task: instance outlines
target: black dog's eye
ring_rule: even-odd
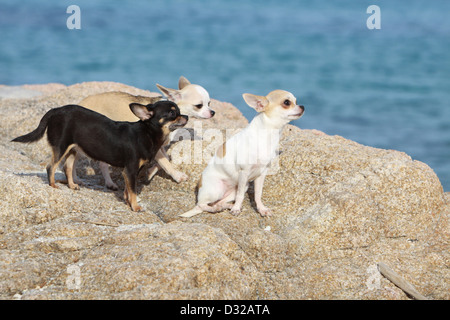
[[[175,117],[176,115],[177,114],[173,111],[170,111],[169,114],[170,117]]]
[[[199,109],[203,107],[203,104],[198,104],[193,106]]]
[[[283,104],[286,106],[290,106],[291,104],[292,103],[288,100],[285,100]]]

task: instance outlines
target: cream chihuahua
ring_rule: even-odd
[[[248,126],[228,140],[220,147],[203,172],[198,185],[197,205],[191,210],[179,216],[186,217],[191,217],[205,211],[213,213],[230,208],[233,215],[238,215],[241,211],[244,196],[250,182],[254,181],[255,202],[259,213],[263,216],[271,216],[271,211],[261,201],[264,180],[271,162],[276,156],[278,148],[280,132],[285,125],[291,121],[300,118],[304,112],[304,107],[296,104],[296,98],[289,92],[281,90],[276,90],[269,93],[266,97],[249,94],[244,94],[243,97],[247,104],[259,113]]]
[[[124,121],[135,122],[139,120],[130,110],[130,103],[138,103],[146,105],[154,103],[162,98],[161,96],[154,97],[136,96],[123,92],[107,92],[87,97],[79,103],[82,106],[102,114],[115,121]],[[185,77],[181,76],[178,83],[179,89],[174,89],[166,88],[158,84],[156,85],[168,100],[176,103],[180,110],[181,114],[196,118],[208,119],[213,117],[215,113],[210,107],[210,98],[208,93],[202,86],[190,83]],[[164,147],[171,141],[167,140],[156,155],[155,159],[157,164],[148,171],[149,179],[161,168],[173,178],[178,183],[187,180],[188,176],[184,173],[177,170],[173,167],[164,151]],[[118,186],[112,181],[109,170],[109,165],[100,161],[100,168],[108,189],[117,190]],[[76,175],[74,162],[75,164],[76,159],[69,159],[66,162],[66,171],[69,165],[72,170],[74,179],[80,183]]]

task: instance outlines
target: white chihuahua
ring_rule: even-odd
[[[241,211],[245,193],[248,188],[249,182],[254,181],[255,200],[258,212],[263,216],[271,216],[271,211],[261,201],[264,180],[272,160],[276,157],[278,148],[280,132],[285,125],[291,121],[300,118],[304,112],[304,107],[296,104],[296,98],[289,92],[281,90],[276,90],[269,93],[266,97],[249,94],[244,94],[243,97],[247,104],[259,113],[248,126],[228,140],[220,147],[203,172],[198,185],[197,205],[191,210],[179,216],[184,217],[191,217],[205,211],[213,213],[230,208],[233,215],[238,215]]]
[[[124,121],[135,122],[139,120],[131,111],[129,107],[130,103],[150,104],[154,103],[162,98],[161,96],[154,97],[136,96],[123,92],[107,92],[90,96],[82,100],[79,104],[84,107],[102,114],[115,121]],[[190,83],[185,77],[181,76],[178,83],[179,89],[170,89],[157,84],[158,89],[165,95],[167,99],[176,103],[180,110],[181,114],[196,118],[208,119],[213,117],[215,113],[210,107],[210,98],[208,92],[202,87],[198,85]],[[156,155],[155,159],[158,163],[148,171],[148,178],[151,179],[161,167],[178,183],[187,180],[188,176],[184,173],[177,170],[173,167],[164,151],[164,147],[171,141],[167,141]],[[112,181],[109,170],[109,165],[100,161],[100,168],[105,181],[106,186],[110,189],[117,190],[118,186]],[[80,183],[76,175],[74,164],[76,160],[75,156],[69,156],[65,164],[66,168],[72,168],[73,176]]]

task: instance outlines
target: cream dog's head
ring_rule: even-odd
[[[180,109],[181,113],[196,118],[208,119],[213,117],[215,113],[209,106],[211,102],[208,92],[200,85],[191,84],[185,77],[181,76],[179,80],[179,89],[174,89],[166,88],[158,84],[155,84],[167,99],[176,103]]]
[[[303,115],[305,108],[301,105],[297,105],[296,99],[292,93],[282,90],[274,90],[266,96],[261,96],[245,93],[243,97],[247,104],[258,112],[262,112],[271,120],[282,125],[286,124],[291,121],[298,119]]]

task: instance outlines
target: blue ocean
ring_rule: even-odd
[[[242,92],[264,95],[274,89],[284,89],[294,93],[306,108],[305,116],[293,123],[301,128],[321,130],[330,135],[337,135],[374,147],[400,150],[432,167],[442,182],[445,192],[450,190],[450,1],[446,0],[358,0],[315,1],[299,0],[150,0],[95,1],[81,0],[20,0],[0,0],[0,84],[14,85],[56,82],[68,85],[88,81],[115,81],[156,92],[155,83],[175,88],[180,74],[205,87],[213,98],[234,103],[249,120],[255,114],[242,100]],[[67,23],[74,12],[66,10],[71,4],[79,7],[79,29],[69,29]],[[371,4],[379,7],[378,11],[366,11]]]

